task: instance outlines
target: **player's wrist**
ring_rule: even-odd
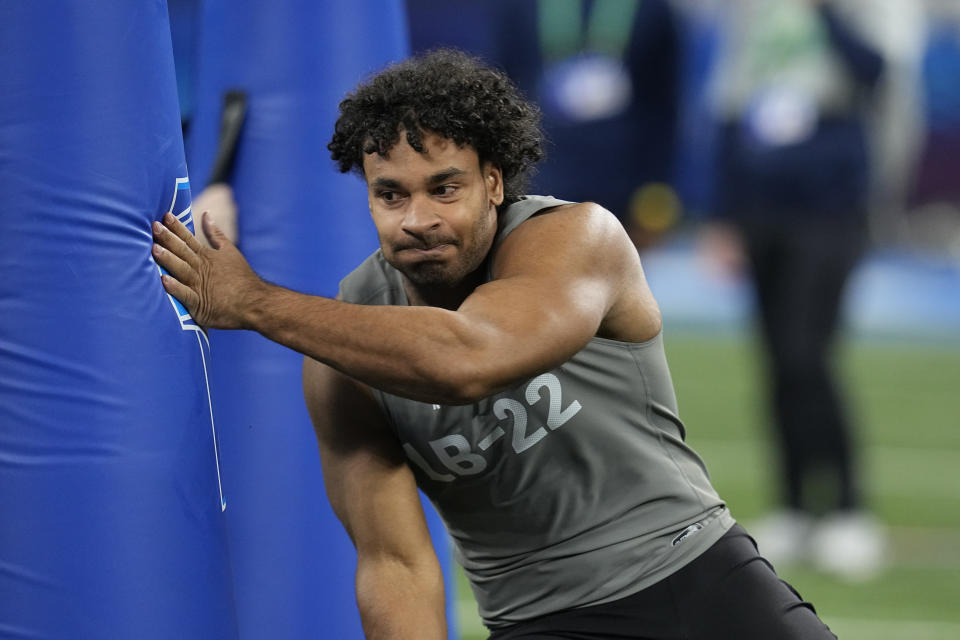
[[[240,328],[256,331],[261,331],[266,325],[268,313],[273,308],[271,300],[275,298],[278,293],[282,292],[281,288],[265,281],[255,275],[243,288],[238,298],[236,314]]]

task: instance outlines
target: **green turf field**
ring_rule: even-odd
[[[850,585],[801,568],[779,568],[781,574],[815,605],[822,617],[842,640],[955,640],[960,638],[960,345],[912,344],[877,340],[855,342],[840,353],[840,364],[860,428],[867,488],[874,509],[889,527],[891,547],[890,568],[876,580]],[[727,501],[735,517],[747,523],[772,505],[774,484],[770,451],[762,425],[762,373],[753,343],[738,336],[706,337],[675,332],[667,334],[667,350],[689,442],[705,459],[716,488]],[[467,586],[461,576],[458,607],[463,640],[486,639]]]

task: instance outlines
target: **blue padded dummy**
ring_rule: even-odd
[[[190,192],[181,134],[167,10],[163,1],[67,0],[58,3],[12,2],[0,6],[0,189],[6,198],[0,213],[0,637],[50,640],[157,639],[236,639],[238,635],[214,431],[205,368],[210,358],[204,335],[163,290],[152,254],[150,224],[170,210],[190,220]]]
[[[368,213],[365,188],[359,178],[338,174],[327,150],[340,100],[363,78],[407,53],[407,34],[400,0],[353,0],[349,2],[230,0],[207,0],[201,17],[195,112],[187,142],[189,165],[199,184],[225,179],[214,169],[224,96],[235,90],[245,94],[245,118],[228,182],[232,185],[238,209],[238,244],[253,267],[266,279],[303,292],[335,296],[339,280],[376,248],[376,235]],[[300,355],[249,332],[211,332],[214,401],[223,451],[224,485],[231,502],[227,515],[235,573],[240,633],[244,639],[362,638],[354,591],[355,551],[326,500],[315,438],[302,396]],[[449,549],[436,515],[430,515],[441,561],[449,572]],[[448,589],[448,605],[456,602]]]

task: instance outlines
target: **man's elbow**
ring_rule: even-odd
[[[464,378],[457,386],[455,390],[451,388],[451,394],[449,398],[445,403],[451,405],[463,405],[476,403],[492,395],[502,388],[478,378]]]
[[[481,357],[475,354],[466,354],[450,355],[437,361],[422,363],[420,378],[425,382],[422,400],[447,405],[463,405],[475,403],[509,386],[498,379],[494,367],[485,367]]]
[[[493,394],[499,389],[483,376],[477,368],[472,366],[467,362],[448,369],[437,379],[434,386],[435,396],[435,401],[440,404],[451,405],[463,405],[475,403]]]

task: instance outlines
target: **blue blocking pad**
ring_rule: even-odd
[[[63,0],[51,11],[47,3],[5,3],[0,21],[0,183],[5,205],[0,212],[0,627],[1,637],[74,640],[203,638],[232,640],[238,637],[221,478],[207,377],[210,353],[202,331],[164,290],[151,251],[151,223],[168,211],[189,212],[190,191],[182,141],[167,10],[164,2]]]
[[[327,151],[341,99],[361,81],[389,63],[405,57],[408,47],[403,3],[399,0],[352,0],[348,2],[287,1],[281,6],[259,0],[206,0],[200,22],[200,43],[195,108],[187,143],[194,193],[198,193],[214,170],[225,94],[242,90],[246,96],[246,113],[229,179],[237,204],[239,247],[261,277],[299,291],[328,296],[336,295],[339,280],[377,248],[377,237],[369,216],[365,187],[357,177],[338,173]],[[229,503],[227,518],[234,563],[240,629],[243,637],[299,640],[305,638],[363,638],[354,594],[355,549],[327,503],[314,433],[301,392],[302,356],[250,332],[212,331],[211,383],[222,451],[224,488]],[[428,516],[440,558],[448,574],[448,616],[453,626],[455,601],[448,539],[438,518],[431,510]]]

